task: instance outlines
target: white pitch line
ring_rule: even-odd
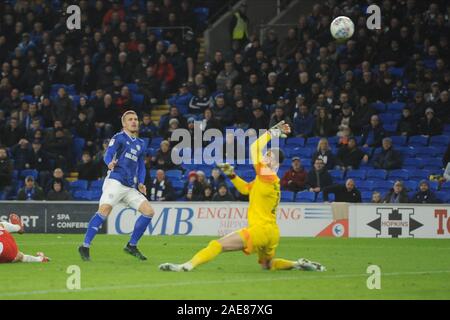
[[[117,290],[138,289],[157,288],[161,287],[174,286],[178,287],[183,286],[201,285],[224,284],[224,280],[214,280],[212,281],[203,281],[195,282],[191,281],[185,282],[175,282],[151,284],[142,284],[119,286],[113,286],[93,287],[76,290],[63,289],[41,290],[19,292],[5,293],[0,293],[0,297],[11,297],[37,295],[44,295],[54,293],[65,293],[88,292],[102,291]],[[269,278],[243,279],[227,280],[226,283],[258,282],[282,281],[320,279],[338,279],[343,278],[366,277],[369,275],[365,273],[363,274],[354,274],[328,275],[324,274],[302,278],[296,277],[289,277]],[[387,276],[419,275],[450,273],[450,270],[434,270],[432,271],[400,272],[386,273],[381,274],[382,277]]]

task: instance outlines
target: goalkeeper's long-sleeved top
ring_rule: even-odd
[[[263,161],[263,156],[262,151],[271,138],[270,134],[266,132],[257,139],[250,147],[251,157],[256,173],[256,178],[252,181],[248,183],[236,175],[231,181],[239,192],[245,195],[249,195],[248,222],[249,227],[256,225],[276,224],[276,212],[280,199],[280,180],[275,172],[270,169]]]
[[[119,181],[122,185],[134,188],[140,183],[144,183],[146,174],[145,161],[144,162],[146,148],[145,141],[139,138],[130,136],[126,132],[122,131],[113,136],[105,153],[104,158],[104,162],[108,165],[113,159],[117,159],[117,164],[113,170],[109,170],[107,177]]]

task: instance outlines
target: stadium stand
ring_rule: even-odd
[[[450,202],[448,183],[442,177],[449,158],[444,155],[450,142],[450,38],[450,23],[446,15],[447,6],[439,4],[437,13],[432,15],[430,1],[404,1],[387,0],[383,8],[386,27],[380,32],[371,31],[356,24],[355,36],[345,43],[335,43],[322,21],[330,21],[336,15],[348,15],[355,21],[365,17],[365,1],[341,2],[324,2],[316,13],[300,17],[299,21],[307,21],[292,27],[296,38],[288,43],[292,47],[288,54],[279,48],[286,48],[285,35],[279,33],[272,44],[265,37],[260,44],[257,35],[249,35],[246,46],[205,57],[202,34],[218,6],[216,1],[187,1],[189,14],[184,14],[178,1],[155,2],[159,15],[146,13],[148,1],[127,1],[117,7],[106,0],[98,9],[93,1],[81,1],[89,17],[83,31],[69,32],[63,27],[54,28],[68,1],[49,2],[9,1],[0,3],[0,66],[0,145],[6,149],[6,157],[1,158],[0,174],[8,176],[11,182],[7,185],[0,184],[0,199],[14,199],[25,178],[31,175],[42,186],[46,186],[55,167],[64,169],[74,200],[98,200],[106,171],[101,155],[112,134],[120,130],[120,116],[125,110],[134,109],[139,115],[150,114],[153,123],[141,127],[140,135],[146,140],[148,178],[155,177],[156,169],[164,169],[180,200],[184,197],[182,191],[190,170],[203,170],[210,181],[211,165],[184,164],[176,166],[165,158],[175,144],[171,142],[168,151],[161,150],[161,141],[169,139],[174,118],[179,127],[189,129],[190,119],[205,121],[207,128],[268,128],[275,116],[277,106],[281,106],[287,121],[311,128],[306,134],[294,131],[281,145],[287,158],[279,173],[280,177],[289,168],[290,158],[300,157],[304,168],[310,171],[312,158],[320,138],[327,138],[334,158],[340,148],[346,148],[348,136],[354,136],[363,152],[369,156],[369,162],[347,171],[329,169],[334,183],[344,183],[347,178],[354,179],[364,202],[370,202],[372,191],[387,192],[396,180],[402,180],[409,191],[416,191],[421,179],[430,180],[430,188],[442,202]],[[382,150],[382,138],[391,137],[394,150],[401,154],[401,167],[391,170],[374,169],[374,157],[389,150]],[[101,175],[99,181],[78,180],[77,166],[85,150],[90,152]],[[283,189],[280,201],[320,202],[323,195],[307,191],[293,193]],[[254,179],[252,165],[238,165],[236,171],[245,179]],[[168,13],[175,13],[176,25],[184,25],[184,29],[166,30],[165,26],[173,25]],[[224,97],[226,112],[217,107],[215,97]],[[371,128],[371,117],[378,114],[380,125]],[[111,21],[109,12],[120,11],[119,21]],[[204,120],[204,111],[211,108],[212,120]],[[308,106],[308,117],[301,116],[301,106]],[[206,97],[198,97],[199,88],[206,88]],[[229,81],[225,89],[221,84],[224,73]],[[403,115],[405,107],[412,112],[409,120]],[[243,110],[236,107],[237,101],[243,101]],[[224,71],[226,62],[230,62],[230,70]],[[261,107],[263,114],[260,119],[256,114]],[[410,133],[404,134],[404,126],[409,126]],[[41,150],[34,146],[38,140],[42,145]],[[194,101],[200,109],[193,108]]]

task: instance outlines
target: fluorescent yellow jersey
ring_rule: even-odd
[[[253,142],[250,148],[251,156],[256,172],[256,177],[252,182],[248,183],[237,176],[231,180],[234,185],[239,192],[245,195],[249,195],[248,222],[249,227],[257,225],[276,224],[276,212],[280,199],[280,180],[274,171],[273,171],[262,162],[263,158],[262,151],[271,138],[270,134],[267,132]]]

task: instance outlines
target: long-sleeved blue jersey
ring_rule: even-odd
[[[123,131],[122,132],[115,134],[111,139],[104,156],[104,162],[108,165],[113,159],[117,160],[117,163],[113,170],[108,170],[108,177],[119,181],[122,185],[134,188],[136,187],[138,183],[144,183],[146,174],[145,162],[144,161],[146,146],[144,140],[132,137]]]

